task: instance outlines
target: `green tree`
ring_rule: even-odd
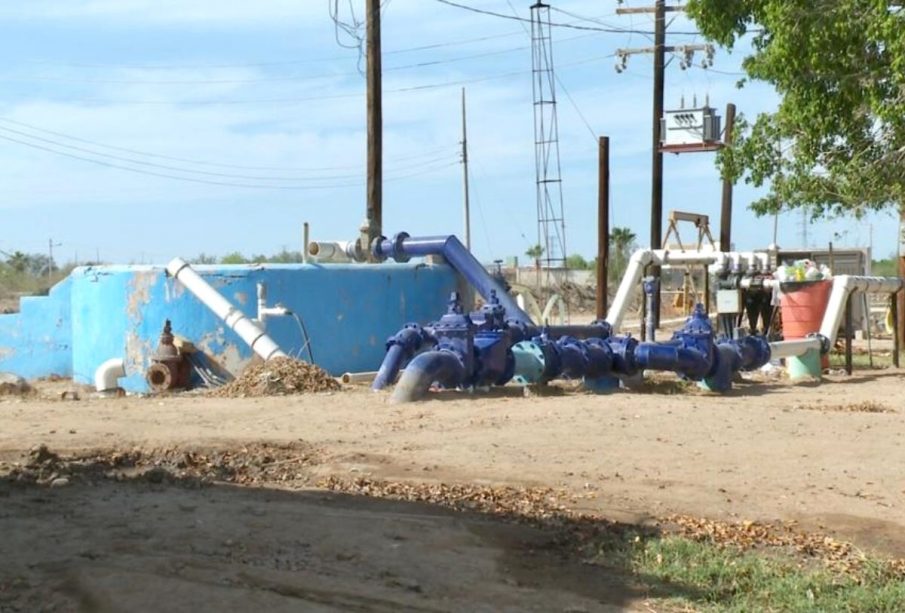
[[[769,188],[765,196],[751,204],[753,211],[763,214],[804,206],[815,218],[823,215],[862,214],[867,211],[905,205],[905,39],[905,11],[900,3],[886,0],[689,0],[687,10],[705,36],[731,49],[745,33],[753,34],[750,54],[742,61],[747,77],[772,84],[781,98],[777,112],[758,115],[752,123],[740,121],[732,147],[723,150],[718,159],[724,176]]]
[[[567,257],[566,261],[566,265],[568,269],[575,270],[585,270],[589,269],[590,265],[588,261],[580,254],[572,254]]]
[[[527,257],[531,258],[534,260],[536,268],[540,269],[541,263],[541,259],[545,251],[544,247],[538,244],[527,249],[525,253]]]
[[[239,251],[234,251],[222,257],[220,261],[221,264],[233,265],[238,264],[245,264],[249,262]]]
[[[611,230],[609,238],[610,244],[610,259],[608,275],[609,280],[619,280],[623,275],[627,266],[628,260],[632,252],[635,247],[636,235],[630,228],[624,227],[616,227]]]

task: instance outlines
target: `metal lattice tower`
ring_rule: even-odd
[[[567,258],[559,145],[559,140],[552,41],[552,32],[549,5],[538,1],[531,8],[532,68],[535,146],[537,215],[538,225],[538,243],[544,250],[540,260],[546,268],[565,267]]]

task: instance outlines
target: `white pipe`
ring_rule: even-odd
[[[905,285],[905,280],[898,277],[875,277],[842,275],[834,278],[830,297],[820,330],[820,334],[827,339],[830,346],[834,344],[844,316],[846,302],[850,294],[855,291],[867,293],[894,293],[902,290]]]
[[[606,319],[615,331],[620,328],[631,297],[634,289],[640,281],[645,268],[653,259],[653,252],[649,250],[637,250],[631,257]]]
[[[357,241],[345,241],[327,242],[313,241],[308,243],[307,248],[308,254],[314,257],[319,261],[328,261],[340,263],[344,263],[352,261],[361,262],[367,260],[367,254],[362,252]]]
[[[377,374],[376,370],[371,372],[347,372],[336,379],[343,384],[348,384],[369,383],[373,381]]]
[[[740,280],[739,286],[743,289],[748,289],[752,287],[762,287],[767,289],[771,289],[779,285],[780,281],[773,279],[756,278],[746,277]]]
[[[640,281],[646,266],[650,265],[665,266],[674,265],[703,264],[717,269],[713,272],[722,272],[728,261],[735,267],[737,262],[740,269],[743,257],[750,260],[756,257],[756,252],[676,251],[643,249],[637,251],[631,256],[627,268],[606,318],[607,322],[616,330],[620,329],[634,289]]]
[[[167,266],[168,273],[178,280],[202,302],[209,308],[265,361],[277,357],[287,357],[275,342],[250,318],[236,308],[214,288],[209,284],[181,258],[174,258]]]
[[[104,392],[114,390],[118,388],[118,379],[125,376],[124,361],[122,358],[113,358],[106,361],[99,366],[95,373],[95,387],[98,392]]]
[[[783,341],[770,343],[771,351],[771,359],[795,357],[801,356],[811,350],[816,350],[820,351],[822,347],[821,338],[812,337],[811,338]]]

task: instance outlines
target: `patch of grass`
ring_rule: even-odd
[[[875,351],[872,358],[866,353],[853,353],[852,360],[853,369],[860,370],[879,370],[893,367],[892,352],[888,351]],[[845,357],[844,352],[834,352],[829,354],[829,362],[830,368],[837,369],[845,368]],[[905,367],[905,354],[900,354],[900,363]]]
[[[674,595],[659,601],[668,606],[699,611],[771,611],[872,612],[905,610],[905,583],[897,571],[880,562],[866,561],[856,574],[839,574],[826,569],[809,567],[790,555],[768,555],[763,552],[747,551],[675,535],[645,536],[639,533],[633,539],[601,542],[592,563],[630,569],[641,581],[652,587],[653,594],[668,592]]]

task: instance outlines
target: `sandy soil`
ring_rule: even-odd
[[[724,519],[793,520],[886,554],[905,558],[905,396],[901,392],[904,372],[887,370],[831,379],[816,387],[794,386],[780,381],[744,383],[726,397],[694,392],[675,394],[670,382],[655,386],[660,393],[623,392],[598,397],[569,391],[525,398],[516,387],[478,398],[449,392],[421,404],[394,406],[365,389],[302,397],[227,399],[192,396],[69,401],[0,399],[0,460],[14,462],[39,443],[59,452],[111,449],[237,448],[255,441],[306,445],[318,450],[318,463],[307,468],[304,482],[252,489],[229,486],[193,487],[133,480],[72,483],[62,488],[0,483],[0,610],[35,610],[36,603],[60,610],[160,610],[160,594],[167,594],[167,610],[247,610],[251,608],[322,610],[645,610],[644,597],[628,579],[592,570],[543,546],[551,537],[541,529],[497,523],[428,506],[310,491],[313,482],[330,475],[430,482],[549,486],[580,495],[577,504],[618,520],[635,521],[677,513]],[[865,402],[880,403],[889,413],[849,410]]]

